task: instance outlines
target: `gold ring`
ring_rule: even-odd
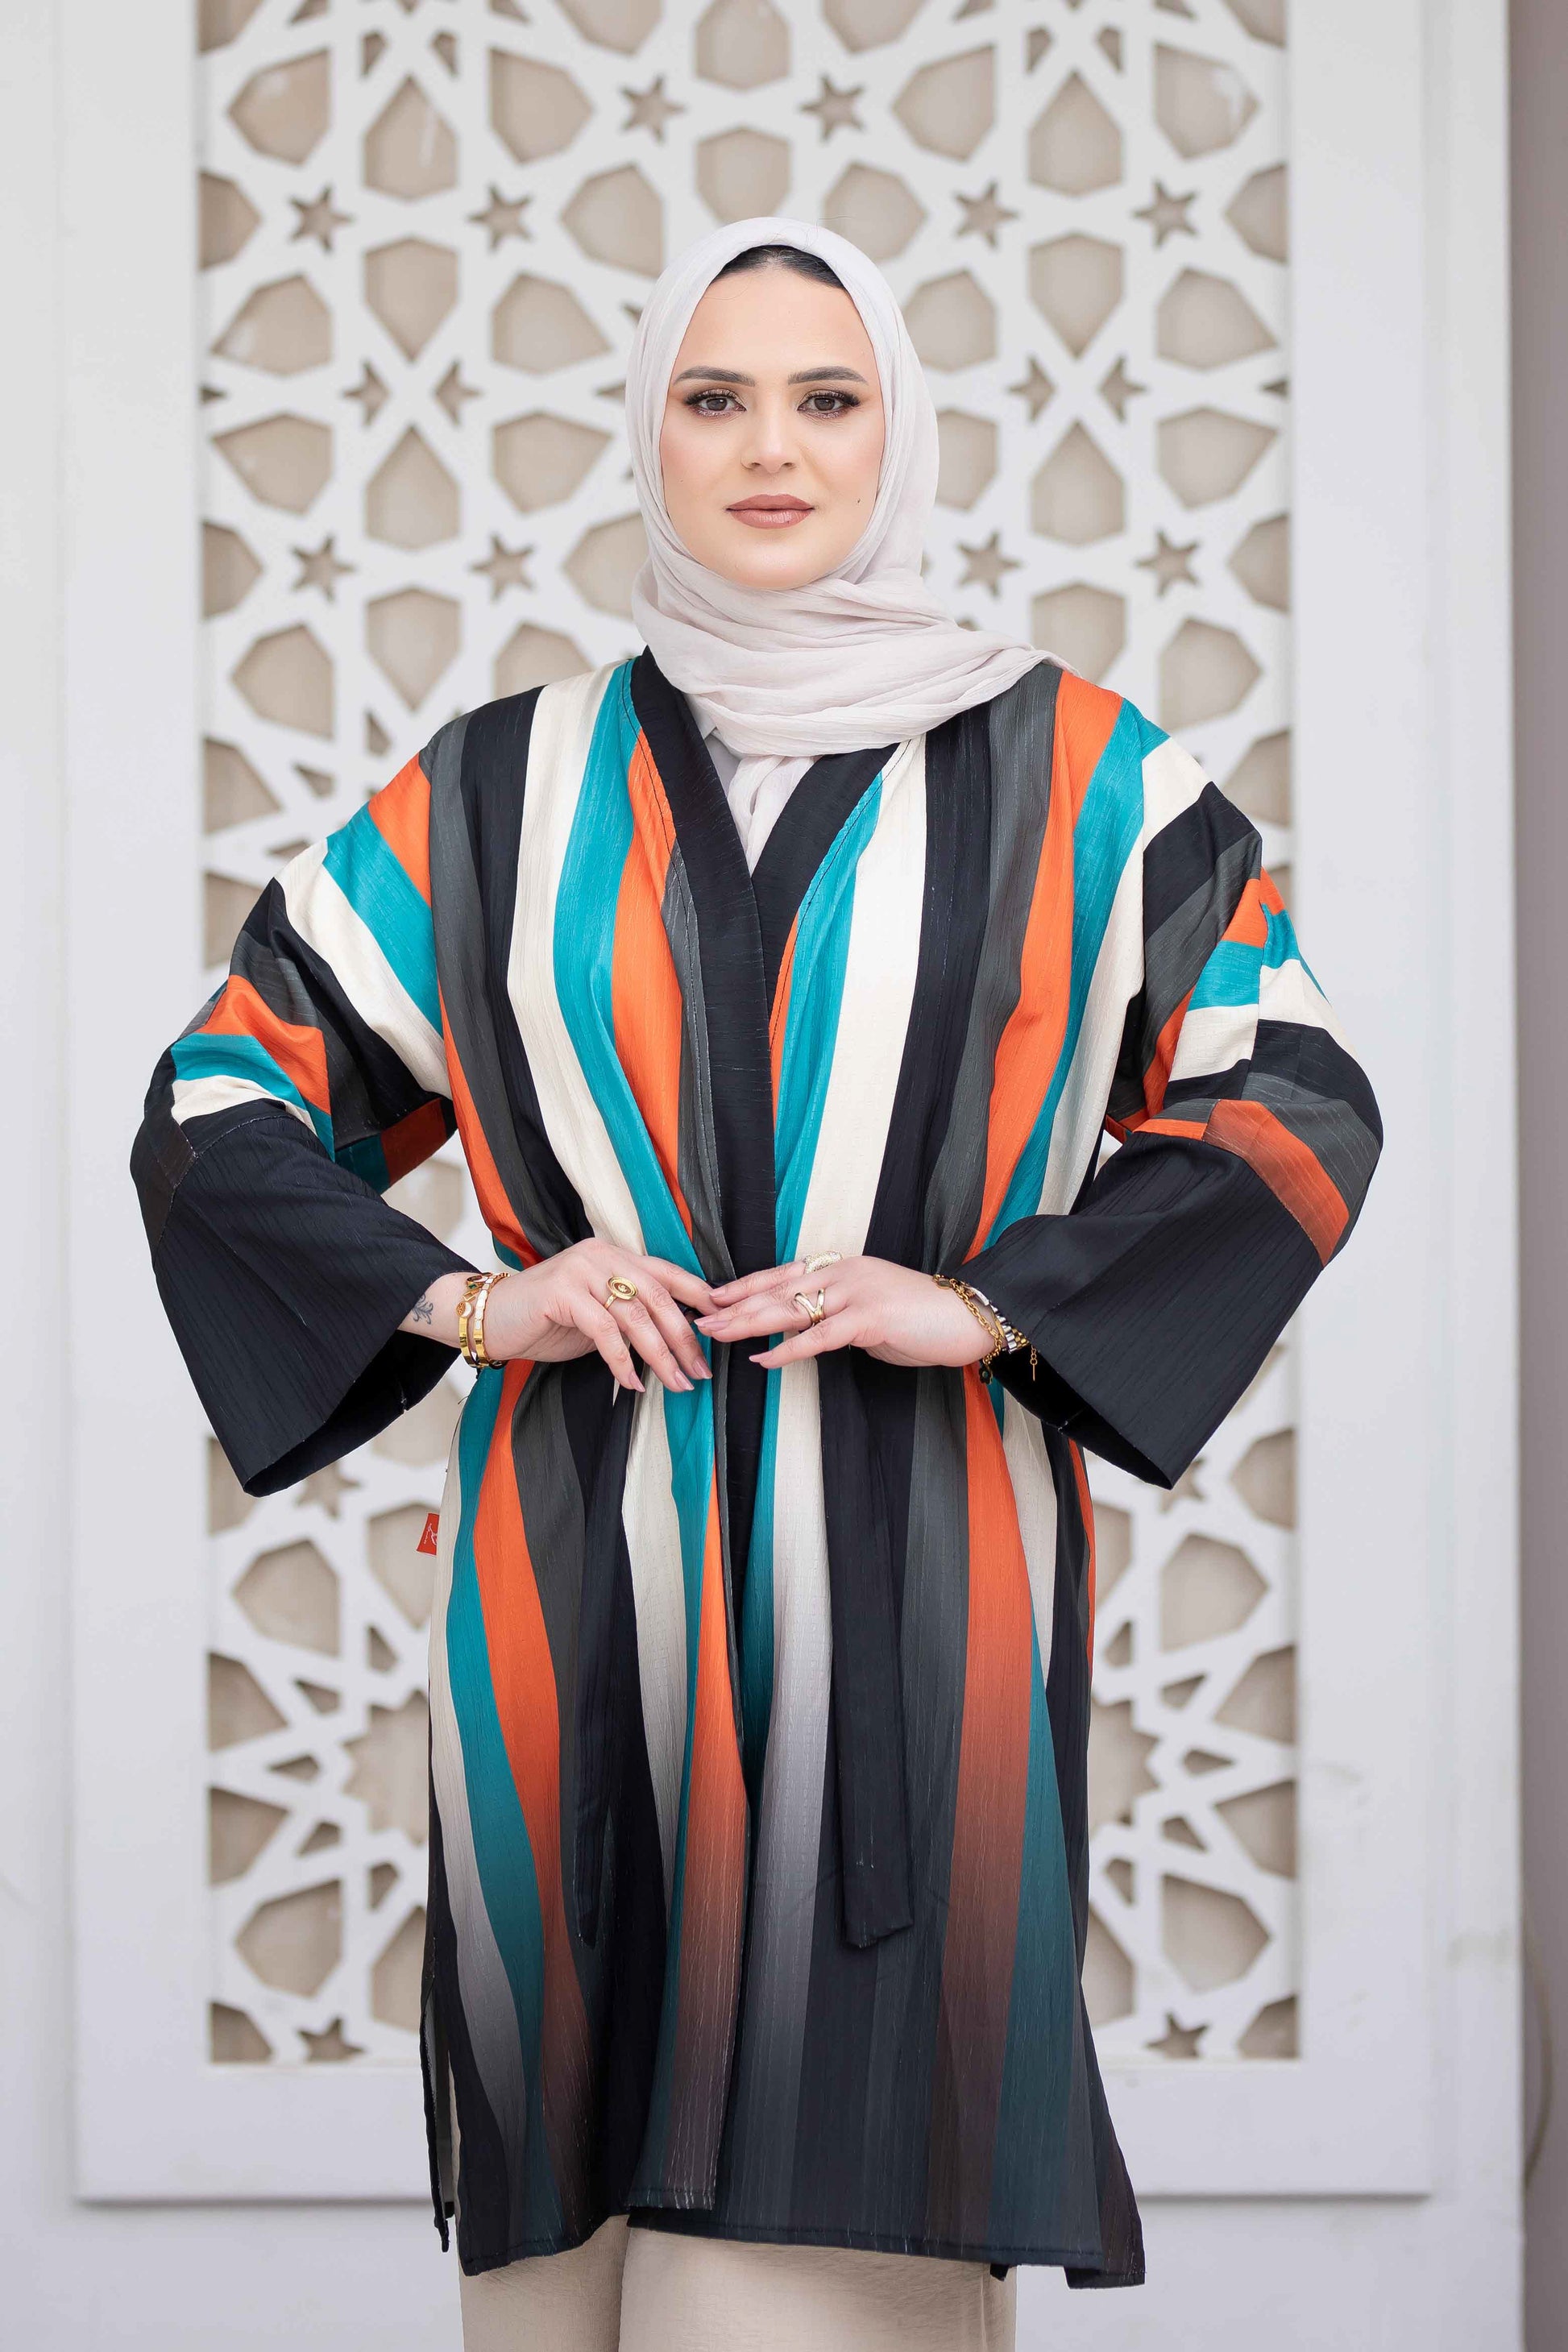
[[[836,1250],[830,1249],[815,1253],[805,1260],[805,1270],[809,1273],[816,1271],[828,1265],[840,1262],[840,1254]]]
[[[824,1319],[826,1312],[825,1291],[819,1288],[815,1305],[800,1291],[794,1293],[794,1302],[800,1310],[806,1315],[811,1324],[816,1325]]]
[[[628,1278],[618,1275],[613,1275],[608,1281],[605,1302],[607,1307],[613,1302],[628,1303],[636,1299],[638,1295],[637,1285]]]

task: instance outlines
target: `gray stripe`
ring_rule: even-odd
[[[933,1171],[926,1207],[926,1264],[939,1265],[963,1255],[973,1238],[984,1196],[989,1108],[998,1043],[1019,997],[1020,966],[1053,788],[1054,723],[1059,668],[1044,661],[989,706],[991,822],[989,905],[965,1041],[945,1137]],[[1042,1096],[1050,1074],[1041,1073]]]
[[[1379,1155],[1379,1145],[1356,1114],[1342,1101],[1323,1097],[1272,1073],[1253,1073],[1246,1090],[1247,1098],[1265,1104],[1283,1127],[1311,1151],[1339,1192],[1353,1217],[1365,1192]]]
[[[570,1237],[561,1230],[538,1194],[519,1143],[501,1068],[492,1013],[487,998],[484,965],[486,929],[460,789],[466,717],[443,729],[421,756],[429,779],[431,887],[438,976],[447,1023],[506,1199],[530,1240],[543,1252],[564,1247]]]
[[[931,2105],[964,1696],[968,1607],[967,1438],[963,1374],[929,1368],[919,1374],[901,1622],[902,1680],[906,1720],[911,1728],[907,1762],[915,1927],[879,1944],[866,2093],[864,2151],[867,2228],[901,2231],[925,2207]]]
[[[1145,1018],[1142,1042],[1145,1063],[1168,1019],[1196,982],[1232,919],[1247,882],[1261,870],[1261,845],[1255,834],[1229,845],[1217,857],[1211,876],[1166,917],[1144,945]]]
[[[712,1080],[696,910],[683,856],[678,844],[670,851],[662,909],[663,919],[682,999],[682,1041],[679,1087],[678,1180],[691,1213],[694,1246],[707,1279],[719,1282],[733,1278],[735,1270],[722,1226],[717,1148],[712,1105]]]

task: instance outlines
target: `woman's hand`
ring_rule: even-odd
[[[641,1391],[644,1385],[633,1359],[632,1348],[667,1389],[689,1391],[695,1381],[712,1377],[705,1355],[681,1306],[708,1308],[714,1296],[705,1281],[667,1260],[621,1249],[595,1236],[563,1250],[523,1271],[510,1273],[489,1293],[484,1318],[486,1350],[498,1363],[520,1356],[541,1361],[567,1361],[597,1349],[621,1385]],[[441,1277],[404,1319],[401,1328],[457,1344],[457,1305],[464,1291],[464,1276],[453,1275]],[[636,1298],[625,1301],[605,1297],[612,1275],[636,1285]]]
[[[807,1275],[803,1260],[760,1271],[712,1289],[713,1310],[699,1316],[696,1328],[715,1340],[737,1341],[781,1331],[790,1334],[780,1345],[751,1360],[769,1369],[850,1344],[899,1367],[962,1366],[980,1360],[992,1344],[984,1328],[959,1297],[925,1273],[871,1255],[843,1258]],[[816,1304],[819,1290],[824,1294],[825,1318],[813,1324],[795,1302],[796,1291]]]

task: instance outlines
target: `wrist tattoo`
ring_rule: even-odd
[[[431,1294],[424,1294],[410,1310],[410,1319],[417,1324],[433,1325],[434,1314],[434,1302]]]

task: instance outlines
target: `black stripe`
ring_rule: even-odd
[[[482,911],[484,992],[493,1027],[502,1083],[520,1149],[531,1176],[538,1200],[565,1244],[584,1239],[591,1230],[584,1207],[551,1146],[510,993],[509,978],[531,733],[540,688],[485,705],[468,716],[463,739],[459,788]],[[555,1237],[530,1234],[537,1246]]]
[[[1383,1140],[1383,1127],[1377,1103],[1363,1070],[1327,1032],[1310,1024],[1258,1020],[1250,1063],[1256,1073],[1288,1080],[1308,1096],[1328,1102],[1342,1102],[1378,1144]]]
[[[896,747],[887,746],[820,758],[804,774],[771,828],[752,877],[761,923],[767,1000],[771,1007],[788,935],[806,891],[837,835]]]
[[[1142,860],[1144,938],[1152,939],[1165,920],[1196,894],[1211,889],[1215,869],[1226,850],[1258,837],[1250,821],[1211,782],[1207,782],[1195,801],[1172,819],[1147,845]]]
[[[440,1815],[432,1787],[430,1801],[427,1928],[433,1949],[433,1989],[435,2007],[452,2074],[459,2137],[458,2217],[458,2238],[459,2260],[465,2270],[495,2260],[495,2251],[512,2242],[510,2207],[515,2185],[509,2179],[504,2144],[473,2053],[462,2001],[454,1926],[447,1895]]]

